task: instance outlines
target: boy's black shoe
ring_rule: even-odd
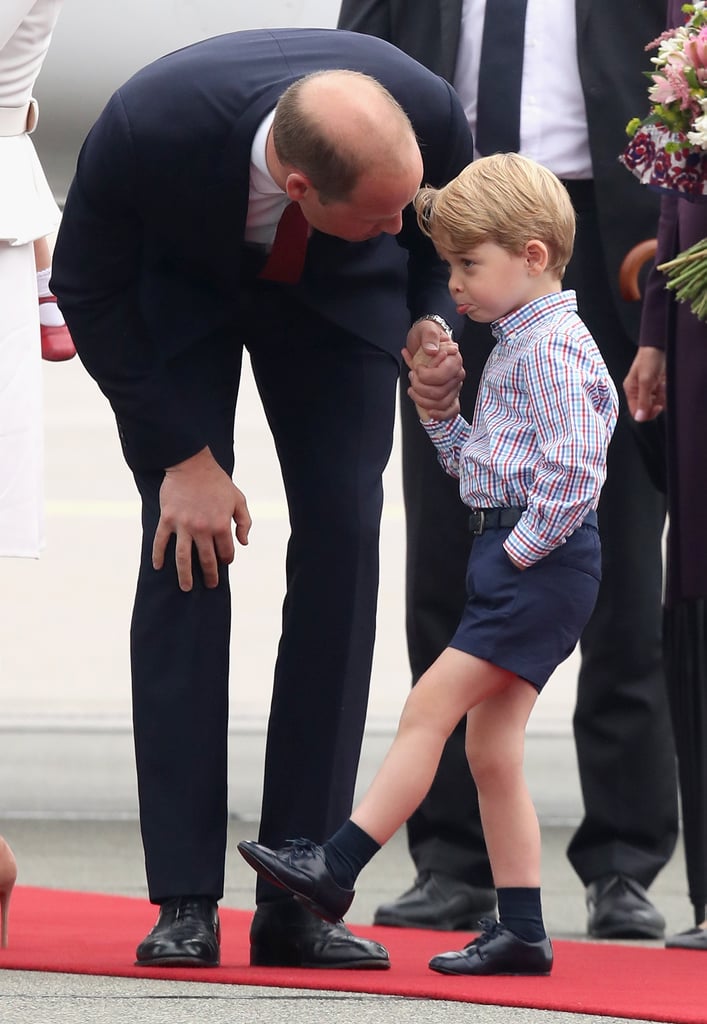
[[[538,942],[527,942],[516,936],[500,922],[483,919],[483,933],[460,951],[444,953],[433,958],[429,963],[431,969],[441,973],[461,975],[550,975],[553,963],[553,954],[550,939],[546,937]]]
[[[310,840],[297,839],[288,841],[280,850],[273,850],[254,841],[240,841],[238,849],[244,858],[264,880],[290,892],[316,915],[333,924],[339,923],[350,906],[354,896],[354,890],[344,889],[335,881],[326,864],[323,848]]]

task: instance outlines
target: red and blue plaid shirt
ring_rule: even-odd
[[[597,505],[606,472],[606,453],[619,411],[616,391],[597,346],[577,312],[575,292],[568,290],[536,299],[491,325],[497,342],[484,368],[472,426],[463,417],[423,423],[447,472],[460,480],[460,497],[470,508],[521,507],[527,509],[503,545],[519,565],[530,566],[566,540]]]

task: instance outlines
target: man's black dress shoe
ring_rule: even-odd
[[[349,908],[354,896],[354,891],[342,888],[334,879],[327,867],[322,846],[305,839],[294,839],[278,850],[273,850],[254,841],[240,841],[238,848],[244,858],[264,880],[290,892],[313,912],[326,921],[337,924]]]
[[[258,905],[250,928],[251,960],[251,966],[322,968],[327,969],[386,969],[390,967],[388,952],[382,944],[355,936],[342,923],[332,924],[315,916],[291,898]]]
[[[695,927],[684,932],[678,933],[667,938],[665,944],[665,948],[675,948],[707,951],[707,928],[703,927]]]
[[[161,905],[157,923],[136,950],[136,966],[214,967],[220,964],[220,928],[217,902],[211,898],[188,896],[170,899]]]
[[[417,877],[413,886],[395,901],[378,907],[374,917],[374,924],[397,927],[429,929],[446,931],[467,930],[473,931],[478,928],[481,917],[496,912],[496,894],[494,889],[477,887],[442,874],[427,872]]]
[[[538,942],[527,942],[513,934],[501,922],[485,919],[482,923],[483,933],[460,951],[444,953],[433,958],[429,963],[430,968],[440,973],[459,975],[549,975],[553,964],[553,953],[550,939],[546,937]]]
[[[606,939],[659,939],[664,935],[665,920],[649,899],[645,889],[635,880],[620,873],[598,879],[587,887],[586,898],[588,913],[587,931],[590,937]]]

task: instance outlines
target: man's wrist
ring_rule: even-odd
[[[441,315],[434,313],[426,313],[419,317],[411,326],[414,327],[426,320],[430,320],[434,322],[443,329],[446,334],[453,340],[453,331],[451,327]]]

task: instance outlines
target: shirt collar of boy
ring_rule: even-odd
[[[559,292],[555,292],[539,297],[492,323],[491,328],[493,334],[497,341],[509,344],[515,340],[519,334],[523,336],[527,330],[549,316],[553,316],[561,312],[577,311],[576,294],[574,290],[569,289]]]

